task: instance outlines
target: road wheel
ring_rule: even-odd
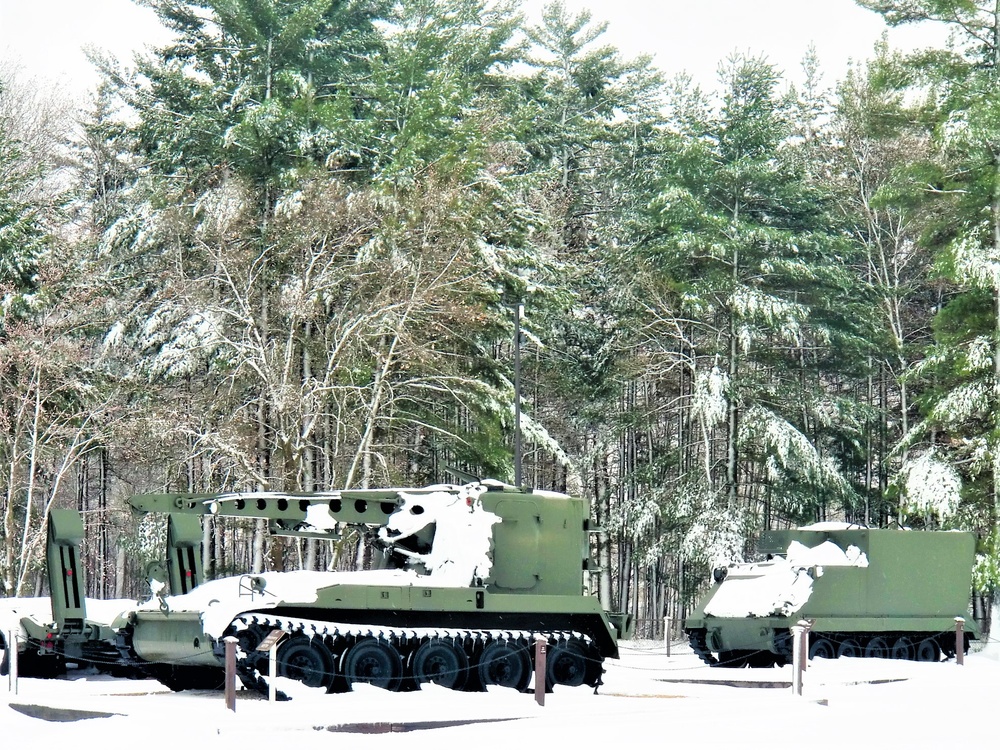
[[[915,651],[912,640],[906,636],[900,636],[892,645],[890,656],[894,659],[907,660],[913,660]]]
[[[743,668],[747,667],[749,659],[749,652],[740,650],[733,650],[731,651],[723,651],[719,652],[719,660],[716,666],[728,668]]]
[[[863,651],[859,642],[852,638],[847,638],[840,643],[837,649],[837,657],[849,657],[854,658],[863,656]]]
[[[941,656],[941,650],[939,645],[934,638],[926,638],[918,643],[916,648],[915,657],[917,661],[932,662],[936,662],[940,660]]]
[[[778,659],[778,655],[767,651],[758,651],[751,654],[748,660],[749,667],[752,669],[759,668],[769,668],[774,667]]]
[[[522,690],[527,687],[531,676],[531,662],[526,645],[501,641],[493,641],[485,647],[478,661],[476,669],[480,682],[484,687],[494,685]]]
[[[557,685],[578,686],[584,683],[587,672],[587,659],[583,649],[577,642],[570,641],[548,648],[546,656],[546,675],[549,685]]]
[[[467,682],[469,663],[466,654],[452,642],[435,638],[425,642],[417,649],[412,658],[411,671],[415,682],[419,685],[429,682],[454,690],[461,690]]]
[[[832,659],[837,657],[837,652],[832,641],[824,637],[819,637],[814,640],[809,649],[809,659],[817,658]]]
[[[364,638],[359,640],[345,652],[343,659],[343,675],[350,686],[356,683],[367,683],[394,692],[400,689],[402,682],[402,660],[397,650],[386,642],[372,638]]]
[[[889,645],[887,639],[881,636],[877,636],[870,639],[865,646],[864,655],[867,658],[889,658],[890,654],[889,649]]]
[[[308,687],[327,688],[332,684],[334,673],[334,661],[331,653],[319,638],[309,638],[302,636],[295,636],[278,645],[277,660],[277,675],[301,682]]]

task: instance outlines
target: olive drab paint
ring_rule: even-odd
[[[362,680],[389,690],[430,681],[455,689],[481,689],[491,684],[525,689],[532,675],[534,643],[539,635],[547,642],[546,685],[600,685],[603,658],[618,658],[618,638],[630,636],[630,617],[605,612],[584,585],[592,569],[590,505],[583,499],[488,481],[461,486],[443,485],[419,489],[354,490],[320,493],[145,494],[129,499],[136,514],[161,513],[169,516],[164,581],[156,581],[157,593],[149,602],[125,608],[109,622],[88,618],[82,584],[72,590],[83,527],[74,511],[55,511],[50,519],[49,572],[55,571],[52,621],[24,617],[21,624],[25,641],[50,643],[50,655],[38,650],[24,665],[33,675],[57,674],[69,663],[105,665],[117,672],[152,676],[174,689],[209,687],[222,684],[226,636],[240,639],[238,672],[245,685],[266,692],[267,656],[254,648],[276,628],[288,634],[276,648],[279,674],[335,692]],[[202,516],[265,519],[273,535],[335,540],[353,526],[381,545],[386,569],[354,573],[270,572],[206,581],[201,561]],[[420,512],[454,495],[456,511],[484,520],[469,523],[470,532],[487,535],[465,567],[434,553],[435,524],[403,531],[388,528],[394,514]]]
[[[975,539],[971,533],[847,527],[839,529],[798,529],[764,532],[757,547],[760,555],[771,559],[760,563],[744,563],[717,570],[712,587],[684,623],[694,652],[712,666],[763,667],[790,663],[792,655],[791,627],[801,620],[810,621],[808,658],[845,656],[895,658],[935,661],[956,655],[955,617],[966,617],[971,629],[965,635],[963,651],[968,648],[968,640],[979,638],[969,611]],[[784,558],[796,543],[812,550],[831,543],[841,550],[853,549],[861,563],[791,566]],[[753,596],[753,591],[775,593],[760,585],[768,576],[793,575],[806,586],[772,600]],[[720,601],[743,603],[745,615],[718,605]]]

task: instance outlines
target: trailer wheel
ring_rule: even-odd
[[[916,652],[916,660],[926,662],[935,662],[940,661],[941,655],[941,650],[935,638],[926,638],[917,645]]]

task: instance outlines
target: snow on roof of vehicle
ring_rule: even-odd
[[[799,530],[814,531],[831,531],[854,530],[864,530],[869,528],[863,524],[842,522],[827,521],[829,522],[819,522],[808,525],[798,527]]]
[[[786,555],[786,559],[790,565],[801,567],[819,566],[862,567],[868,567],[868,557],[855,545],[850,545],[846,551],[829,539],[811,548],[793,540],[789,545]]]
[[[751,617],[788,616],[800,610],[811,594],[813,580],[806,569],[793,567],[784,559],[776,558],[771,562],[742,564],[731,568],[726,578],[717,589],[711,600],[705,607],[705,615],[717,617]]]
[[[829,539],[811,548],[793,540],[789,545],[785,557],[777,556],[767,562],[732,565],[709,603],[705,605],[705,614],[716,617],[786,617],[800,610],[812,594],[813,575],[811,571],[818,567],[867,567],[869,563],[866,555],[856,546],[850,545],[846,551]]]

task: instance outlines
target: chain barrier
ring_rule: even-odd
[[[484,648],[491,643],[505,643],[512,648],[510,653],[489,659],[479,659],[473,664],[456,669],[436,669],[431,677],[451,677],[464,672],[471,672],[476,668],[502,662],[512,654],[523,656],[530,659],[535,644],[525,642],[521,639],[495,639],[483,644]],[[140,669],[158,666],[158,663],[123,658],[119,659],[102,659],[96,656],[75,655],[70,657],[73,662],[98,669],[102,667],[136,668]],[[51,642],[33,638],[17,636],[18,641],[42,650],[47,650],[53,658],[59,656],[66,658],[67,653],[45,646]],[[337,670],[311,669],[311,673],[328,679],[343,674]],[[592,664],[602,664],[604,660],[591,657],[583,653],[574,653],[580,660]],[[202,658],[196,655],[174,659],[170,664],[176,666],[184,666],[183,662]],[[246,656],[242,649],[237,649],[238,655]],[[557,642],[549,645],[550,649],[559,646]],[[364,682],[364,678],[358,677],[353,681]],[[204,666],[199,663],[192,666]]]
[[[772,654],[769,639],[755,644],[761,647],[741,650],[738,656],[710,665],[700,662],[691,666],[675,665],[664,667],[648,667],[633,665],[617,664],[616,669],[634,672],[684,672],[724,668],[757,655]],[[98,669],[105,667],[136,668],[141,670],[157,664],[144,661],[124,658],[116,659],[102,659],[96,656],[81,656],[72,656],[73,662],[91,666]],[[663,643],[640,646],[624,641],[619,643],[619,649],[625,653],[662,655]],[[508,657],[502,656],[457,669],[439,669],[434,672],[434,676],[450,677],[463,672],[470,672],[477,667],[501,661]],[[526,655],[529,659],[533,645],[518,639],[506,642],[511,645],[514,653]],[[46,647],[49,641],[15,635],[17,641],[42,650],[51,650]],[[597,659],[584,653],[576,653],[577,658],[589,664],[602,665],[604,658]],[[948,629],[923,637],[921,641],[928,638],[943,639],[954,635],[954,629]],[[320,669],[312,671],[326,678],[337,676],[339,672]],[[978,641],[983,649],[988,644],[1000,643],[1000,638],[989,637]],[[671,641],[671,647],[686,647],[689,642],[685,639]],[[175,665],[184,666],[183,662],[200,658],[198,655],[176,659]],[[52,650],[53,655],[66,657],[65,652]],[[830,634],[837,637],[844,634]]]
[[[753,644],[761,648],[741,650],[739,655],[725,660],[720,659],[714,666],[701,662],[692,666],[643,667],[630,665],[618,665],[618,669],[642,672],[650,671],[663,672],[678,672],[724,668],[730,668],[726,665],[736,664],[751,659],[757,655],[775,654],[770,649],[771,643],[770,639]],[[619,642],[619,648],[630,653],[640,654],[657,652],[662,654],[663,647],[661,642],[647,646],[624,646]],[[937,639],[944,641],[950,637],[954,636],[955,629],[947,629],[930,634],[926,634],[918,641],[912,644],[914,647],[924,640],[929,639]],[[978,641],[984,646],[990,643],[999,643],[1000,639],[993,637]],[[671,641],[671,648],[680,645],[686,645],[687,641]],[[850,637],[850,634],[839,634],[829,634],[835,638]],[[791,656],[787,655],[787,660],[791,665]],[[899,636],[895,635],[890,640],[894,640]]]

